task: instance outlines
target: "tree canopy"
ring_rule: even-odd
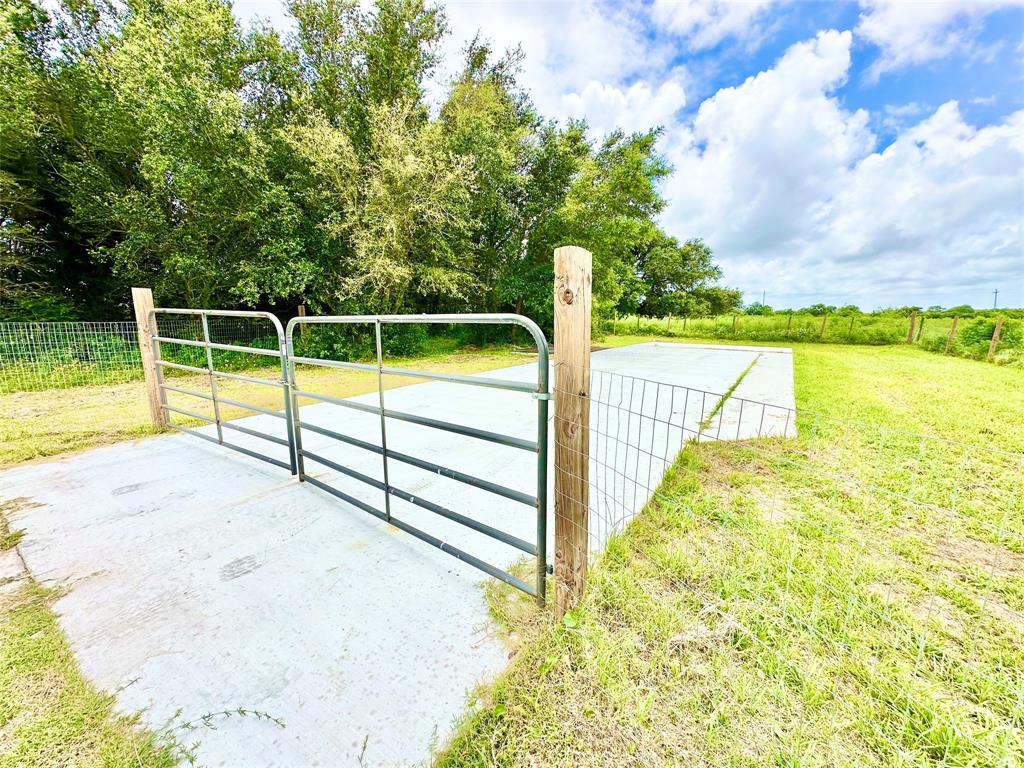
[[[303,302],[319,313],[518,310],[549,324],[553,248],[568,243],[593,251],[595,305],[603,312],[618,307],[650,314],[701,314],[725,311],[739,304],[739,293],[721,288],[710,248],[698,239],[679,244],[656,223],[665,203],[658,186],[672,170],[657,152],[659,129],[633,134],[616,131],[595,143],[583,122],[557,123],[540,115],[518,81],[522,51],[495,52],[480,38],[468,42],[461,70],[431,110],[425,91],[448,28],[442,10],[417,0],[379,0],[370,11],[354,0],[289,0],[296,31],[286,36],[266,27],[240,25],[226,0],[74,0],[44,5],[34,0],[0,1],[0,319],[106,318],[123,314],[129,284],[151,285],[163,305],[287,308]]]

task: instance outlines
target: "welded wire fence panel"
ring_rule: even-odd
[[[0,393],[70,388],[79,386],[116,384],[143,380],[143,374],[138,345],[137,326],[134,321],[101,322],[0,323]],[[214,343],[273,349],[277,342],[272,329],[255,318],[210,316],[210,338]],[[195,316],[162,316],[159,331],[173,337],[202,341],[202,325]],[[231,351],[217,351],[218,368],[229,370],[239,370],[275,366],[274,361],[264,355]],[[205,365],[205,351],[196,347],[180,347],[167,350],[166,359],[196,366]]]
[[[132,322],[54,322],[50,323],[0,323],[0,392],[58,389],[94,384],[112,384],[142,379],[136,324]]]
[[[588,473],[590,519],[588,535],[592,556],[603,550],[610,536],[623,530],[648,501],[686,443],[691,440],[704,441],[792,436],[796,434],[796,413],[788,407],[734,397],[723,398],[722,394],[605,371],[591,370]]]
[[[1024,752],[1024,454],[943,439],[879,424],[861,423],[627,377],[592,370],[588,477],[590,549],[597,559],[586,594],[593,610],[626,639],[664,632],[666,643],[652,639],[650,669],[638,674],[637,686],[660,693],[643,705],[652,729],[669,736],[681,721],[674,704],[685,689],[677,675],[699,686],[709,703],[686,710],[685,730],[712,734],[738,728],[744,737],[708,743],[723,764],[734,758],[786,754],[801,764],[1018,765]]]

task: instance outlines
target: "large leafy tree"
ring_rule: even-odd
[[[658,130],[594,141],[581,121],[559,125],[540,116],[517,80],[523,52],[496,54],[479,38],[467,44],[464,64],[433,115],[424,94],[447,28],[442,10],[418,0],[379,0],[372,9],[353,0],[289,0],[295,31],[283,39],[271,29],[239,26],[227,0],[68,0],[43,6],[36,0],[0,0],[0,313],[109,317],[122,312],[128,283],[152,284],[161,302],[199,306],[287,307],[301,301],[329,312],[516,310],[550,323],[551,251],[560,244],[579,243],[595,253],[595,294],[600,311],[629,302],[646,310],[731,300],[718,289],[710,253],[667,239],[656,223],[663,206],[658,184],[671,171],[657,153]]]

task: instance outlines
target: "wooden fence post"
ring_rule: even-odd
[[[915,310],[911,312],[910,318],[909,327],[907,338],[907,343],[912,344],[914,340],[915,326],[916,325],[917,311]]]
[[[951,350],[953,342],[955,338],[956,330],[958,321],[958,317],[954,317],[951,327],[948,333],[944,353],[949,354]]]
[[[158,335],[156,327],[150,328],[149,313],[154,307],[151,289],[145,288],[133,287],[131,291],[137,325],[139,346],[147,393],[149,408],[153,425],[160,431],[167,427],[166,414],[162,407],[157,369],[153,349],[152,335]]]
[[[737,331],[737,329],[738,315],[734,314],[732,328],[732,334],[735,335]]]
[[[686,329],[688,316],[684,314],[683,321],[683,330],[685,334]]]
[[[1004,322],[1004,318],[999,316],[991,340],[986,360],[990,362],[993,360],[997,348]]]
[[[298,317],[305,317],[307,313],[306,310],[306,306],[303,304],[299,304],[297,310],[298,308]],[[306,328],[306,323],[299,323],[298,328],[300,337],[304,336]]]
[[[787,332],[790,331],[792,323],[793,315],[792,311],[788,317],[787,327],[786,328]]]
[[[852,336],[853,327],[854,323],[855,316],[851,314],[850,321],[848,331],[848,336]]]
[[[671,312],[668,316],[666,333],[670,333],[671,331],[672,316]]]
[[[591,323],[592,254],[579,246],[564,246],[554,251],[554,336],[555,358],[554,451],[555,539],[554,543],[555,613],[559,619],[576,604],[583,592],[588,561],[589,406]]]
[[[824,340],[826,332],[828,315],[826,313],[823,317],[820,333],[819,339]]]
[[[924,326],[927,315],[922,315],[919,322],[916,337],[916,341],[920,342],[923,331],[923,326]]]

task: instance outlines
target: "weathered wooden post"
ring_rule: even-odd
[[[789,313],[786,330],[789,332],[791,328],[793,316],[792,312]]]
[[[949,354],[951,350],[955,336],[958,322],[958,318],[954,317],[951,327],[948,333],[944,353]]]
[[[736,335],[737,329],[738,315],[734,314],[733,318],[732,331],[732,335]]]
[[[303,304],[299,304],[297,310],[298,308],[298,317],[305,317],[307,313],[306,310],[306,306]],[[306,323],[301,323],[297,325],[300,337],[304,336],[307,325]]]
[[[917,311],[913,310],[911,313],[907,338],[907,343],[912,344],[914,340],[915,327],[916,323],[917,315]]]
[[[819,339],[824,340],[826,335],[827,323],[828,316],[826,313],[823,317],[820,333]]]
[[[919,322],[916,337],[916,341],[920,342],[923,331],[924,325],[928,315],[922,315]]]
[[[667,321],[667,326],[666,333],[670,335],[671,329],[672,319],[672,315],[673,314],[669,313]]]
[[[990,362],[993,360],[997,348],[1004,322],[1004,317],[999,317],[993,332],[986,360]]]
[[[151,419],[154,426],[159,430],[165,429],[167,425],[166,415],[161,402],[158,373],[154,353],[154,343],[151,337],[158,335],[156,326],[150,327],[149,313],[154,307],[152,292],[149,288],[133,287],[131,290],[135,317],[137,324],[139,346]]]
[[[556,619],[575,606],[583,592],[588,561],[589,511],[588,485],[589,457],[589,435],[592,254],[581,247],[567,246],[554,250],[554,320],[555,366],[554,445],[555,549],[554,562]]]

